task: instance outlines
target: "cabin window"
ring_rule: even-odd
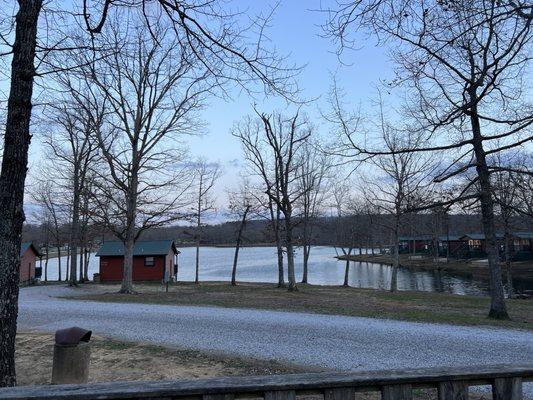
[[[145,266],[154,266],[155,264],[155,258],[153,257],[145,257]]]

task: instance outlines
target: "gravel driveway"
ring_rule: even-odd
[[[20,301],[19,328],[49,331],[76,325],[93,330],[96,334],[134,341],[144,341],[159,344],[227,353],[342,370],[361,370],[510,363],[533,362],[533,332],[492,328],[465,327],[354,317],[336,316],[243,309],[232,309],[205,307],[105,303],[59,299],[55,297],[96,290],[94,288],[72,289],[61,286],[41,286],[21,289]]]

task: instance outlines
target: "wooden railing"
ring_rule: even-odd
[[[533,381],[533,364],[519,366],[515,365],[501,365],[458,368],[418,369],[344,373],[333,372],[302,374],[241,377],[225,377],[205,379],[145,382],[112,382],[78,385],[30,386],[0,389],[0,399],[86,400],[91,399],[173,399],[230,400],[250,397],[268,400],[295,400],[297,395],[318,395],[325,400],[353,400],[356,392],[380,391],[383,400],[403,400],[412,398],[413,389],[426,388],[437,388],[439,400],[467,400],[469,386],[480,385],[492,385],[493,400],[522,400],[522,382]]]

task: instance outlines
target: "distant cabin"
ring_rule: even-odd
[[[176,247],[174,242],[170,240],[161,240],[157,241],[136,241],[133,252],[133,268],[132,275],[133,281],[164,281],[166,276],[171,279],[177,269],[179,252]],[[114,282],[121,281],[123,277],[124,255],[124,244],[120,241],[105,241],[96,254],[100,259],[99,266],[99,277],[101,282]]]
[[[30,242],[24,242],[21,244],[20,257],[20,282],[28,282],[36,277],[36,258],[42,256],[39,250]]]

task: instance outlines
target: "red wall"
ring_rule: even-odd
[[[145,256],[135,256],[133,259],[133,270],[132,277],[134,281],[160,281],[164,278],[165,256],[154,256],[155,266],[145,266]],[[111,281],[121,281],[123,276],[123,257],[112,257],[102,256],[100,259],[100,282]]]
[[[30,279],[35,277],[35,270],[36,256],[30,245],[21,258],[20,273],[20,281],[23,282],[29,281]]]

